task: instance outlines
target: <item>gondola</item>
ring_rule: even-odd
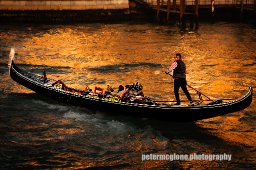
[[[253,90],[250,86],[248,90],[241,98],[226,102],[222,102],[218,103],[213,102],[210,104],[203,104],[192,106],[164,104],[154,103],[144,103],[122,102],[120,101],[92,96],[85,91],[67,87],[64,83],[59,81],[43,77],[21,69],[16,65],[12,59],[10,66],[10,75],[13,80],[22,85],[38,93],[56,100],[62,102],[72,105],[80,106],[85,107],[91,110],[100,110],[106,113],[115,114],[122,114],[128,116],[133,116],[142,118],[146,118],[178,122],[190,122],[214,117],[224,115],[228,113],[236,112],[242,110],[246,108],[251,104],[252,100],[252,96]],[[59,85],[66,86],[60,88]]]

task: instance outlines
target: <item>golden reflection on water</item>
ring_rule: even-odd
[[[198,89],[207,95],[212,98],[237,98],[243,95],[249,85],[255,86],[256,80],[256,52],[255,50],[256,42],[253,38],[256,32],[250,28],[243,28],[242,32],[237,28],[224,25],[220,25],[221,29],[210,25],[202,26],[198,34],[179,34],[176,28],[163,26],[149,25],[126,25],[118,24],[108,25],[101,24],[93,26],[89,25],[50,27],[45,31],[40,31],[37,33],[26,36],[18,46],[23,46],[16,49],[19,55],[16,59],[17,63],[36,65],[43,65],[54,68],[57,73],[47,73],[49,78],[60,79],[64,81],[67,85],[78,88],[84,88],[88,84],[92,89],[95,85],[105,87],[109,84],[116,88],[121,84],[130,84],[138,80],[143,85],[145,94],[152,97],[156,100],[174,100],[173,87],[173,80],[164,73],[165,68],[172,62],[174,54],[180,51],[184,56],[184,60],[187,65],[187,76],[188,84]],[[246,112],[255,113],[256,106],[254,101],[250,108],[243,111],[224,116],[214,118],[197,122],[197,125],[207,129],[216,136],[229,143],[236,143],[255,148],[256,139],[255,124],[241,121],[245,116]],[[84,131],[70,128],[57,128],[53,130],[61,141],[67,135],[77,134]],[[149,161],[144,163],[145,167],[156,167],[164,162],[153,162]],[[14,87],[14,91],[25,92],[31,92],[18,85]],[[138,153],[142,148],[141,143],[134,143],[133,147]],[[67,67],[63,73],[58,73],[58,67]],[[51,134],[46,134],[45,140],[52,140]],[[194,91],[190,90],[194,99],[198,98]],[[204,152],[211,152],[211,148],[206,147]],[[181,99],[187,99],[181,91]],[[11,41],[10,37],[6,36],[7,41]],[[189,166],[185,162],[184,167]]]

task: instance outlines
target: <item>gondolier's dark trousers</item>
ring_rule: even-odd
[[[189,92],[188,93],[187,87],[187,83],[185,78],[175,78],[174,81],[174,91],[177,103],[180,103],[179,92],[180,86],[182,89],[189,101],[192,101],[192,99]]]

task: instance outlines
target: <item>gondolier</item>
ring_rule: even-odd
[[[176,100],[177,101],[175,105],[180,105],[179,91],[180,87],[181,87],[186,96],[190,102],[190,104],[193,104],[193,102],[190,94],[187,89],[186,74],[186,66],[184,62],[182,60],[181,54],[179,53],[178,52],[174,58],[176,60],[169,66],[167,71],[166,72],[167,74],[171,74],[174,79],[174,92]]]

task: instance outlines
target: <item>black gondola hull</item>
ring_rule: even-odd
[[[57,89],[52,86],[47,86],[42,80],[38,81],[36,80],[39,76],[34,75],[35,77],[31,78],[32,74],[18,68],[13,61],[10,67],[10,75],[13,80],[22,85],[42,95],[47,96],[58,101],[72,105],[80,106],[85,107],[89,109],[96,110],[101,110],[101,111],[113,114],[123,114],[128,116],[132,116],[144,118],[148,118],[171,121],[184,122],[193,121],[210,118],[223,115],[229,113],[236,112],[242,110],[246,108],[251,104],[252,100],[252,87],[249,87],[248,91],[244,96],[239,99],[230,102],[218,104],[208,105],[186,106],[160,105],[152,105],[133,103],[116,102],[90,98],[82,95],[79,95],[63,91],[64,90]]]

